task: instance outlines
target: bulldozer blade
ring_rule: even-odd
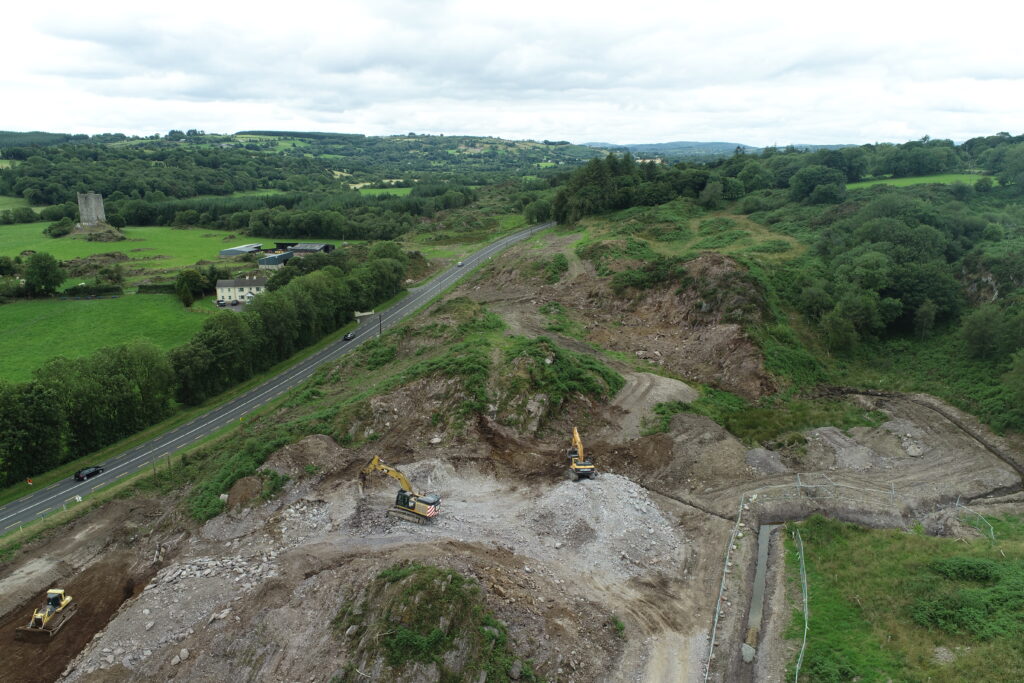
[[[60,631],[63,627],[74,615],[77,611],[77,605],[73,604],[66,607],[46,625],[40,628],[34,628],[30,626],[18,627],[15,632],[15,639],[20,641],[35,642],[47,642]]]

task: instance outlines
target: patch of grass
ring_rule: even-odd
[[[687,287],[692,281],[685,268],[685,259],[681,257],[656,257],[639,268],[631,268],[614,273],[612,277],[611,288],[617,295],[621,295],[630,289],[642,290],[649,289],[665,282],[671,282],[681,287]]]
[[[750,234],[742,230],[730,230],[711,235],[698,241],[692,245],[692,249],[711,250],[716,250],[739,242],[748,240]]]
[[[792,250],[794,246],[785,240],[777,239],[773,239],[748,247],[744,251],[748,253],[769,254],[775,254],[784,253]]]
[[[371,196],[390,195],[403,196],[407,195],[414,189],[410,187],[392,187],[390,188],[361,188],[358,190],[360,194]]]
[[[29,202],[25,199],[20,197],[4,196],[0,196],[0,210],[8,210],[17,208],[28,207],[30,206]],[[34,225],[41,230],[41,225],[33,224],[28,225]],[[6,160],[0,160],[1,165]],[[0,169],[4,166],[0,165]]]
[[[843,430],[856,426],[876,427],[889,418],[879,411],[866,411],[850,401],[794,398],[781,395],[767,397],[756,403],[751,403],[731,393],[705,387],[700,398],[689,404],[674,402],[658,404],[654,414],[661,420],[655,425],[667,427],[672,415],[681,412],[693,412],[710,418],[721,425],[749,446],[765,445],[793,433],[824,426],[833,426]]]
[[[0,306],[0,377],[15,382],[29,380],[33,371],[50,358],[60,355],[70,358],[87,356],[99,349],[141,338],[149,340],[162,349],[169,349],[184,343],[201,328],[208,315],[185,309],[174,295],[127,295],[116,299],[74,300],[43,299],[17,301]]]
[[[521,385],[525,379],[530,388],[524,387],[520,394],[525,395],[540,392],[547,396],[551,404],[559,405],[571,395],[576,393],[604,398],[613,396],[625,385],[625,380],[616,372],[591,356],[562,348],[546,337],[528,338],[514,337],[505,355],[506,367],[515,368],[518,372],[511,373],[520,377],[512,382]]]
[[[412,562],[393,566],[380,572],[369,588],[367,600],[357,609],[345,602],[332,624],[337,635],[355,623],[376,636],[358,654],[363,657],[383,656],[389,666],[399,670],[414,662],[437,665],[441,681],[474,680],[483,673],[488,680],[507,681],[516,657],[509,644],[507,628],[485,608],[478,583],[453,570]],[[444,655],[457,646],[467,655],[454,671]],[[520,680],[532,682],[540,681],[529,662],[524,662]],[[346,674],[341,680],[353,680]]]
[[[586,330],[581,324],[571,319],[563,305],[557,302],[549,302],[540,307],[539,312],[548,318],[548,324],[545,326],[547,330],[557,332],[576,339],[584,339],[586,335]]]
[[[1024,664],[1024,648],[1020,635],[1024,629],[1024,546],[1018,541],[1001,541],[995,548],[985,538],[969,543],[892,530],[872,530],[815,516],[800,525],[806,554],[811,620],[801,680],[816,681],[1002,681],[1017,680]],[[937,646],[945,647],[955,656],[952,662],[942,663],[933,656]],[[803,638],[803,622],[799,614],[786,637]],[[787,571],[795,571],[796,559],[792,542],[787,542]]]
[[[975,174],[966,174],[950,173],[925,176],[875,179],[846,184],[847,189],[851,190],[869,187],[881,184],[891,185],[901,187],[921,184],[934,183],[949,184],[960,182],[973,186],[976,181],[983,176]]]
[[[262,500],[269,500],[282,490],[290,477],[281,474],[273,470],[259,470],[258,474],[264,483],[260,495]]]

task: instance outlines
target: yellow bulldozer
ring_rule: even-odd
[[[582,478],[596,478],[597,474],[596,468],[593,462],[586,460],[582,441],[575,425],[573,429],[572,443],[567,453],[570,463],[570,478],[577,481]]]
[[[47,591],[45,602],[42,608],[35,610],[28,625],[16,629],[15,638],[19,640],[26,640],[53,637],[77,611],[77,606],[70,595],[66,595],[64,590],[54,588]]]
[[[440,509],[441,498],[434,494],[421,494],[416,492],[405,475],[397,469],[381,462],[378,455],[371,460],[360,473],[360,485],[361,489],[367,476],[375,472],[380,472],[398,480],[401,486],[397,494],[395,504],[388,510],[388,514],[410,521],[422,524],[431,520],[436,517]]]

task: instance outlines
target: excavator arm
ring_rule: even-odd
[[[577,456],[576,458],[579,462],[583,462],[586,460],[584,452],[584,449],[581,438],[576,427],[574,425],[573,430],[572,446],[576,449]]]
[[[393,467],[387,465],[380,461],[379,456],[375,456],[363,469],[361,473],[364,477],[374,472],[381,472],[397,480],[400,484],[401,488],[417,496],[419,496],[403,473]]]

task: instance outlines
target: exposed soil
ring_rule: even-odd
[[[707,418],[682,412],[671,419],[667,433],[643,436],[657,402],[694,400],[695,392],[683,382],[624,368],[627,386],[608,404],[580,400],[539,429],[536,420],[513,429],[487,413],[458,430],[440,429],[430,417],[453,399],[445,378],[424,379],[371,400],[352,425],[353,437],[372,438],[357,449],[343,448],[326,436],[311,436],[274,453],[265,466],[290,477],[282,493],[264,502],[260,477],[241,479],[230,492],[227,512],[200,526],[181,518],[175,500],[115,500],[25,550],[0,572],[1,680],[123,681],[127,680],[326,681],[354,666],[361,680],[436,681],[437,665],[416,663],[394,672],[359,631],[333,630],[331,620],[367,597],[367,588],[382,570],[409,559],[456,570],[479,582],[485,605],[507,626],[512,648],[549,681],[703,681],[720,586],[725,586],[709,675],[712,681],[781,680],[795,645],[781,637],[793,606],[781,567],[781,531],[776,532],[771,546],[763,626],[753,637],[746,629],[759,523],[803,518],[816,511],[869,524],[906,527],[920,521],[929,532],[965,536],[978,532],[949,507],[958,498],[980,512],[1021,514],[1024,498],[1012,459],[1020,457],[1019,445],[998,439],[976,422],[929,397],[890,395],[852,398],[890,418],[877,428],[807,430],[807,447],[780,451],[750,447]],[[771,388],[754,346],[726,323],[689,312],[687,294],[650,293],[632,310],[621,312],[586,264],[570,258],[570,282],[547,288],[501,265],[454,294],[473,297],[505,316],[512,334],[549,334],[540,303],[559,300],[586,329],[588,337],[631,353],[644,349],[654,363],[689,377],[756,395]],[[398,482],[375,475],[360,486],[359,469],[375,455],[400,468],[423,492],[441,495],[441,514],[430,524],[416,525],[387,516]],[[50,644],[14,644],[12,633],[51,586],[66,588],[81,609]],[[575,421],[601,474],[594,480],[569,481],[564,454]],[[717,339],[697,361],[681,351],[701,336]],[[740,646],[749,639],[758,644],[754,663],[743,663]],[[569,251],[570,238],[552,237],[551,248]],[[708,272],[734,267],[725,261],[707,262]],[[561,336],[559,340],[589,350],[579,339]],[[743,524],[729,549],[738,512]]]

